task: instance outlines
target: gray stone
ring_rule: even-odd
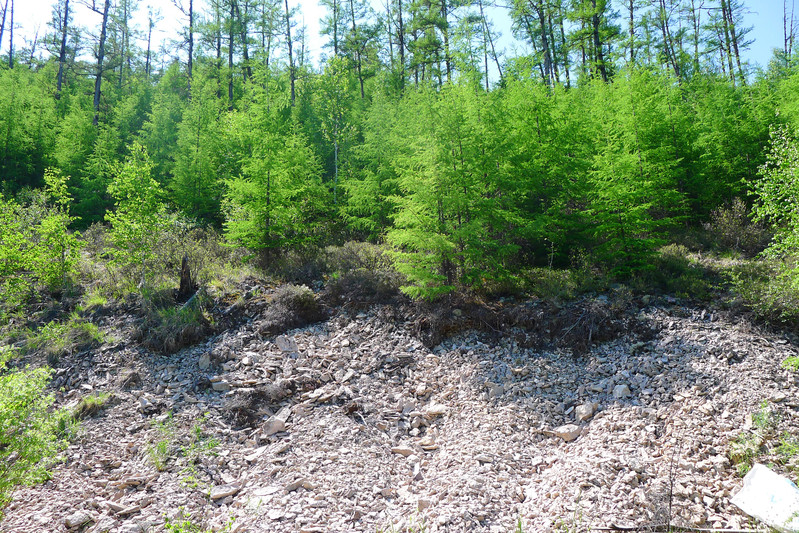
[[[198,361],[198,367],[202,370],[207,370],[211,365],[211,358],[209,353],[205,351],[200,357]]]
[[[210,495],[211,500],[214,501],[230,496],[237,494],[242,488],[237,484],[229,484],[227,485],[217,486],[212,489]]]
[[[78,511],[64,518],[64,525],[69,529],[77,528],[82,526],[88,523],[93,521],[92,517],[88,513],[84,511]]]
[[[275,338],[275,343],[280,350],[285,353],[295,353],[299,351],[298,346],[294,338],[282,335]]]
[[[616,399],[622,399],[630,397],[632,393],[631,392],[629,387],[625,384],[619,384],[614,387],[612,395]]]
[[[222,381],[213,382],[212,385],[213,390],[221,392],[226,392],[231,390],[231,386],[227,381],[221,380]]]

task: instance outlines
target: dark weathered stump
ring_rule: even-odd
[[[187,300],[197,291],[198,287],[196,283],[192,277],[188,262],[188,257],[184,255],[181,262],[180,279],[180,284],[177,296],[177,300],[182,302]]]

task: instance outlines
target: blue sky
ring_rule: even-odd
[[[747,7],[746,25],[754,27],[749,37],[754,40],[749,50],[742,53],[747,60],[765,67],[770,59],[774,48],[782,48],[783,44],[783,0],[744,0]],[[22,34],[31,40],[37,24],[42,34],[51,15],[52,0],[16,0],[16,25]],[[173,34],[184,22],[170,0],[141,0],[139,11],[143,27],[148,5],[153,5],[161,10],[164,19],[160,24],[161,38]],[[311,40],[310,45],[312,55],[317,58],[321,50],[321,42],[317,36],[318,20],[323,14],[316,2],[289,0],[290,4],[300,4]],[[99,16],[78,5],[76,9],[79,24],[95,27],[99,22]],[[510,33],[506,15],[498,13],[494,16],[496,26],[508,37]],[[372,0],[377,10],[384,11],[380,6],[381,0]],[[8,38],[4,36],[3,49],[7,54]],[[799,4],[798,0],[788,0],[788,3],[795,2]],[[799,17],[799,5],[797,6],[797,17]]]

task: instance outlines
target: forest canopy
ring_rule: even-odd
[[[115,258],[144,267],[150,259],[147,228],[179,219],[221,230],[228,242],[262,254],[360,240],[387,244],[397,270],[407,278],[406,293],[429,298],[458,288],[513,284],[535,266],[564,267],[587,261],[622,279],[651,267],[653,254],[673,233],[706,222],[714,210],[740,199],[748,206],[770,188],[760,182],[784,175],[774,157],[790,153],[791,132],[799,126],[799,70],[795,61],[793,13],[786,13],[784,48],[776,51],[767,69],[755,71],[741,57],[749,43],[742,0],[705,1],[514,0],[511,5],[512,31],[526,53],[499,54],[486,2],[390,0],[382,13],[363,0],[323,0],[326,59],[320,66],[310,63],[300,12],[276,0],[184,0],[180,60],[164,61],[152,47],[153,12],[145,29],[131,22],[142,5],[130,0],[93,2],[97,28],[75,26],[73,3],[58,0],[39,49],[14,49],[11,26],[12,40],[0,70],[0,197],[8,223],[0,236],[6,255],[0,273],[15,272],[21,261],[63,250],[57,271],[45,275],[49,284],[62,285],[79,246],[72,241],[46,246],[48,226],[79,231],[99,222],[111,224]],[[25,221],[13,214],[32,202],[52,203],[50,226]],[[787,223],[760,203],[757,213],[779,225]],[[33,190],[60,186],[53,200],[36,197]],[[774,149],[772,153],[770,131],[778,132]]]

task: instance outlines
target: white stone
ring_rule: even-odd
[[[391,448],[392,453],[398,454],[404,456],[402,457],[407,457],[413,454],[414,454],[414,450],[412,448],[405,446],[397,446]]]
[[[284,421],[272,415],[265,423],[263,427],[263,431],[266,436],[270,436],[275,434],[279,432],[285,431],[286,426]]]
[[[231,484],[227,485],[217,486],[212,489],[210,495],[211,500],[215,501],[223,498],[237,494],[242,488],[237,484]]]
[[[571,423],[566,425],[560,426],[554,429],[553,433],[567,442],[571,442],[579,437],[582,431],[580,427]]]
[[[585,421],[591,418],[594,414],[596,410],[596,404],[592,402],[588,402],[581,405],[577,406],[574,412],[576,421],[581,422]]]

